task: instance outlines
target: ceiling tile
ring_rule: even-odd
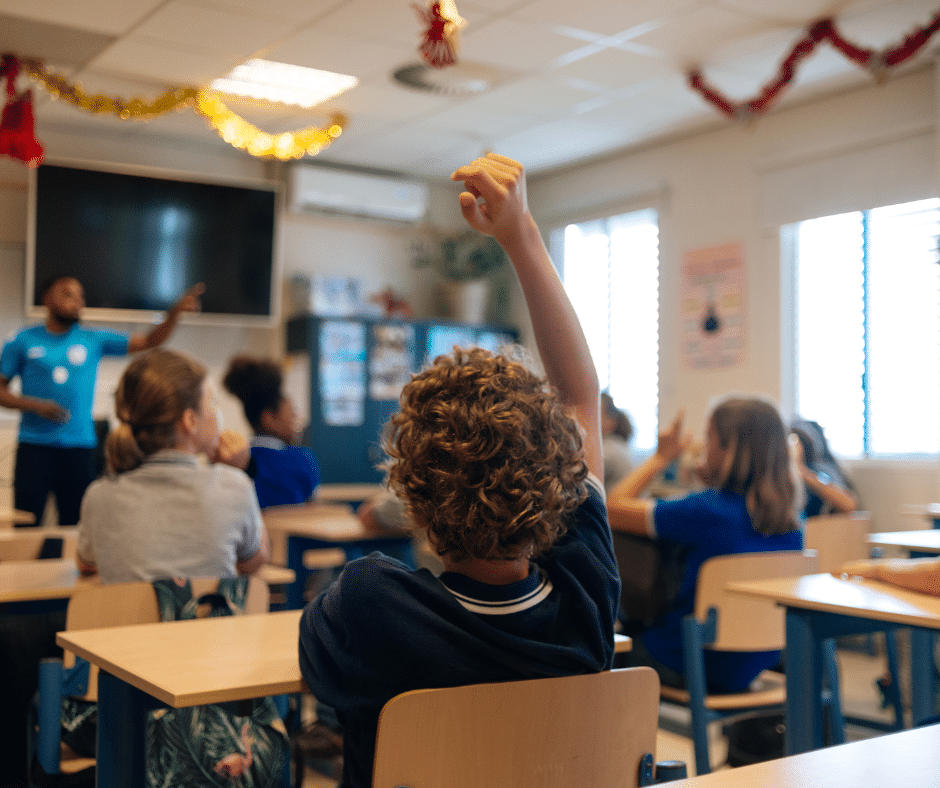
[[[114,41],[114,35],[88,31],[40,21],[0,15],[0,52],[7,52],[26,57],[35,57],[60,66],[82,67]]]
[[[173,85],[202,86],[228,72],[243,59],[238,56],[188,52],[150,41],[124,38],[109,48],[92,64],[95,69],[144,78],[161,84]]]
[[[761,22],[748,15],[716,7],[704,7],[671,18],[667,23],[633,38],[631,42],[645,45],[660,51],[678,65],[685,67],[707,60],[708,54],[716,48],[726,46],[734,41],[763,33],[772,28],[771,23]]]
[[[542,23],[526,23],[516,19],[501,19],[486,24],[462,36],[462,57],[474,62],[492,64],[520,71],[529,71],[545,65],[551,61],[583,46],[585,42],[564,35]]]
[[[390,73],[408,59],[417,60],[409,53],[405,53],[402,47],[396,47],[338,34],[329,34],[316,29],[310,29],[299,33],[287,39],[273,48],[263,51],[262,56],[267,59],[356,76],[361,80]]]
[[[114,35],[122,34],[162,4],[164,0],[121,0],[117,3],[112,0],[2,0],[0,10],[5,14],[67,26]]]
[[[363,0],[349,0],[324,16],[320,22],[324,29],[339,32],[349,36],[355,36],[367,41],[374,41],[401,45],[413,53],[421,42],[422,25],[416,13],[407,2]]]
[[[856,13],[851,12],[840,15],[837,21],[837,29],[847,39],[857,43],[861,46],[882,49],[899,43],[915,29],[927,25],[939,10],[937,0],[900,0],[878,8],[870,9],[859,9]]]
[[[295,24],[303,24],[317,19],[343,2],[345,0],[264,0],[263,4],[256,0],[218,0],[206,4],[218,6],[222,2],[230,8],[249,12],[253,15],[258,15],[260,8],[264,15],[275,19],[289,21]]]
[[[235,54],[244,59],[278,38],[292,32],[294,24],[280,20],[275,20],[262,13],[260,9],[254,14],[236,10],[226,11],[170,0],[132,31],[135,39],[145,39],[174,44],[176,48],[185,48],[195,52],[218,54]]]
[[[676,71],[674,65],[662,57],[652,57],[614,48],[608,48],[553,70],[552,75],[593,83],[607,89],[616,90]]]
[[[512,13],[513,16],[530,24],[534,22],[544,25],[551,25],[588,31],[601,36],[611,36],[655,20],[664,20],[677,13],[686,11],[700,5],[704,0],[633,0],[626,2],[619,0],[604,0],[600,2],[571,2],[567,0],[537,0]]]

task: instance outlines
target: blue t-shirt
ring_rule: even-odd
[[[535,559],[527,579],[504,586],[484,584],[460,574],[446,572],[437,578],[426,569],[412,570],[392,558],[376,553],[348,564],[336,582],[305,608],[300,625],[300,664],[303,677],[316,699],[334,708],[344,731],[344,759],[343,788],[370,788],[378,715],[385,702],[402,692],[418,689],[589,673],[611,668],[613,656],[613,629],[619,602],[620,586],[603,496],[596,480],[589,484],[590,496],[571,517],[568,531],[546,554]]]
[[[64,423],[53,422],[30,412],[22,412],[19,434],[19,442],[61,447],[95,447],[97,443],[92,416],[92,409],[98,364],[102,356],[123,356],[127,354],[129,338],[123,334],[85,328],[77,324],[61,334],[50,333],[43,324],[23,329],[7,341],[0,355],[0,375],[9,380],[20,376],[22,395],[55,401],[70,412],[70,420]]]
[[[644,645],[653,656],[669,668],[684,674],[681,628],[682,618],[693,612],[698,571],[704,561],[715,556],[742,553],[802,549],[802,532],[796,530],[783,534],[765,537],[754,531],[744,497],[731,492],[710,490],[679,499],[656,502],[653,515],[657,538],[676,542],[689,548],[682,582],[675,607],[659,618],[642,636]],[[705,650],[705,665],[707,682],[712,691],[727,692],[743,691],[760,672],[777,664],[780,652],[723,652]]]
[[[320,482],[321,476],[317,459],[313,452],[305,447],[290,446],[277,439],[260,435],[252,440],[251,455],[255,462],[254,484],[259,505],[262,509],[270,506],[306,503],[310,499]]]

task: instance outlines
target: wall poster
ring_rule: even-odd
[[[733,367],[742,362],[745,344],[745,268],[742,244],[736,242],[713,247],[702,248],[686,252],[683,259],[682,308],[682,354],[687,367],[698,369]]]

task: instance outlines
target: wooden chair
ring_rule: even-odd
[[[61,742],[62,697],[70,696],[87,701],[97,701],[97,668],[82,660],[77,661],[74,654],[65,651],[62,660],[46,659],[40,666],[38,701],[35,730],[30,732],[30,741],[35,743],[35,755],[46,774],[71,774],[94,765],[94,759],[79,757]],[[70,599],[66,614],[66,630],[78,630],[160,622],[160,617],[156,594],[150,582],[132,582],[128,583],[87,585],[77,590]],[[256,614],[268,612],[270,594],[266,583],[255,576],[249,580],[244,612]],[[216,589],[218,578],[193,578],[190,583],[196,597]],[[33,759],[29,752],[30,768]]]
[[[697,775],[710,773],[707,725],[714,720],[758,710],[765,711],[782,707],[785,699],[784,676],[765,670],[746,693],[709,694],[705,685],[704,650],[748,652],[781,650],[785,644],[784,610],[770,601],[726,592],[724,587],[731,582],[807,575],[817,572],[818,560],[813,552],[780,551],[719,556],[706,560],[699,570],[693,614],[683,618],[682,629],[686,690],[661,686],[661,700],[689,707]]]
[[[816,551],[819,562],[819,572],[838,573],[846,563],[868,559],[871,554],[871,547],[868,542],[872,516],[867,512],[854,512],[846,514],[820,515],[806,518],[804,525],[804,547]],[[898,653],[894,631],[885,631],[884,635],[887,660],[891,683],[884,689],[888,702],[894,710],[895,722],[889,729],[900,730],[904,728],[904,706],[900,690]],[[834,702],[838,702],[838,672],[836,671],[829,680]],[[872,726],[872,720],[851,718],[852,722]],[[826,644],[826,648],[834,650],[835,641]]]
[[[658,677],[650,668],[630,668],[576,676],[416,690],[398,695],[386,704],[379,717],[372,788],[423,788],[430,785],[451,788],[623,788],[650,784],[658,714]]]
[[[75,559],[77,551],[77,528],[62,529],[58,528],[52,529],[38,528],[5,532],[0,533],[0,562],[11,561],[31,561],[42,557],[67,558]]]

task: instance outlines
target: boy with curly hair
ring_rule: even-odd
[[[401,393],[401,411],[392,417],[386,436],[389,485],[404,501],[414,527],[425,534],[446,568],[439,577],[377,554],[349,563],[337,581],[306,608],[301,619],[300,660],[303,676],[317,700],[334,708],[344,733],[343,788],[369,788],[378,716],[383,705],[396,694],[415,689],[588,673],[611,668],[619,583],[604,500],[598,381],[585,338],[527,207],[523,167],[511,159],[490,154],[456,170],[451,179],[465,183],[459,204],[470,227],[496,238],[512,261],[524,293],[547,379],[542,379],[512,359],[480,350],[454,350],[414,377]]]

